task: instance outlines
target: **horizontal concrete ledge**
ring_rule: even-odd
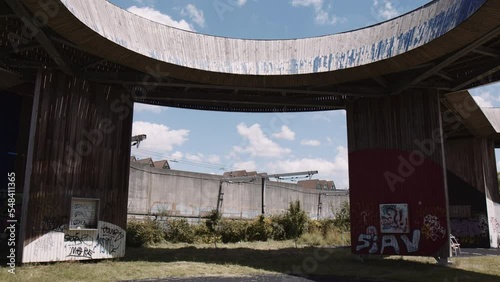
[[[408,69],[450,53],[467,45],[498,25],[494,12],[500,10],[500,1],[488,0],[438,0],[400,17],[374,26],[348,32],[320,37],[286,40],[248,40],[211,36],[180,30],[144,19],[102,0],[62,0],[57,15],[49,18],[49,26],[57,32],[92,54],[146,72],[159,68],[163,73],[175,78],[196,82],[226,85],[253,86],[257,85],[267,87],[308,85],[327,82],[331,83],[355,80]],[[44,11],[37,0],[21,0],[34,13]]]

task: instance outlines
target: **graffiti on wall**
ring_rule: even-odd
[[[451,225],[451,230],[453,235],[459,238],[460,242],[464,244],[480,244],[489,241],[489,227],[488,218],[483,214],[473,216],[472,218],[460,219],[451,219],[450,223]],[[492,226],[493,231],[495,226]]]
[[[66,228],[61,232],[52,231],[35,240],[26,246],[24,250],[23,262],[40,262],[60,260],[74,260],[97,259],[120,257],[124,255],[125,251],[125,243],[126,235],[125,230],[113,224],[105,222],[99,221],[97,230],[70,230]]]
[[[490,219],[491,225],[491,227],[494,233],[500,233],[500,224],[496,218],[495,217],[491,217]]]
[[[381,204],[380,207],[380,219],[381,233],[409,233],[410,231],[409,221],[408,214],[408,204]]]
[[[377,230],[375,226],[368,226],[365,234],[360,234],[358,238],[358,243],[356,246],[356,251],[360,251],[368,248],[368,253],[373,254],[390,254],[394,253],[399,254],[401,253],[401,246],[405,247],[406,253],[416,253],[419,249],[420,238],[421,234],[420,230],[414,230],[411,239],[407,234],[402,235],[396,234],[386,235],[379,237]]]
[[[443,239],[446,235],[446,228],[443,226],[441,224],[438,217],[434,215],[425,215],[423,222],[422,233],[427,240],[430,240],[435,241],[439,239]]]

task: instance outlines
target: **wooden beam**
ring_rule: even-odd
[[[329,99],[294,99],[291,97],[285,102],[279,97],[258,97],[247,95],[234,95],[223,93],[214,93],[192,92],[187,93],[181,92],[177,93],[173,92],[161,92],[156,95],[148,95],[139,99],[140,100],[168,101],[189,102],[195,103],[200,102],[219,104],[226,103],[242,105],[280,106],[299,107],[325,107],[338,108],[344,105],[344,99],[336,99],[332,97]]]
[[[140,86],[169,87],[173,87],[185,89],[186,87],[194,89],[210,89],[238,91],[280,93],[312,95],[325,96],[358,96],[363,97],[370,96],[368,97],[385,96],[385,94],[379,94],[377,93],[369,94],[362,92],[359,93],[346,91],[317,91],[294,89],[270,88],[248,87],[224,86],[201,84],[179,83],[172,81],[170,77],[165,77],[163,81],[155,81],[152,76],[150,81],[144,81],[144,78],[148,76],[147,74],[134,74],[87,72],[82,74],[85,79],[101,83],[105,83],[125,85]]]
[[[484,47],[479,47],[472,51],[474,52],[483,55],[490,56],[496,58],[500,57],[500,54],[498,50],[492,48]]]

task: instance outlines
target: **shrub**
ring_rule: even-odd
[[[307,245],[314,246],[326,245],[325,242],[323,235],[319,232],[314,232],[312,233],[306,233],[301,236],[298,240],[298,243]]]
[[[221,239],[221,237],[219,233],[219,226],[221,219],[221,215],[219,211],[215,209],[211,211],[210,211],[208,215],[208,219],[206,220],[205,224],[211,235],[211,243],[213,243],[215,247],[216,248],[217,248],[217,244]]]
[[[247,222],[240,220],[236,220],[222,219],[219,224],[219,234],[223,243],[235,243],[247,240],[246,239],[247,229],[249,225]]]
[[[194,228],[192,228],[186,219],[175,219],[167,221],[167,230],[165,233],[165,239],[173,243],[177,243],[181,242],[186,243],[193,243],[195,240]]]
[[[163,232],[159,223],[150,219],[147,219],[142,222],[138,221],[132,221],[127,224],[127,231],[126,242],[127,246],[135,247],[139,247],[161,243],[163,240]]]
[[[286,240],[286,233],[284,227],[284,220],[285,222],[284,214],[276,214],[271,216],[270,221],[271,219],[271,224],[272,230],[271,235],[270,235],[273,240],[278,241]]]
[[[340,211],[335,215],[334,222],[335,226],[338,228],[342,231],[349,231],[350,229],[350,207],[348,202],[344,202]]]
[[[252,242],[253,241],[266,241],[270,238],[273,233],[273,227],[271,223],[271,220],[262,215],[260,215],[249,224],[247,231],[247,240]]]
[[[193,231],[195,238],[195,243],[210,244],[214,243],[213,242],[212,235],[209,230],[205,224],[199,224],[193,226]]]
[[[291,239],[296,240],[303,234],[306,229],[308,218],[306,214],[302,209],[299,201],[294,201],[296,202],[291,202],[288,209],[285,213],[283,219],[283,225],[287,239]]]

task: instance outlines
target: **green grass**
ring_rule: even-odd
[[[393,281],[424,281],[428,282],[461,281],[500,281],[500,257],[453,258],[454,264],[450,267],[437,266],[434,260],[429,258],[392,256],[384,258],[380,257],[370,257],[361,262],[357,257],[350,254],[350,250],[345,248],[330,249],[307,247],[294,248],[293,241],[275,242],[266,242],[227,244],[221,244],[217,250],[211,245],[166,244],[148,248],[128,248],[126,257],[120,259],[81,263],[61,263],[18,266],[16,275],[9,274],[5,266],[0,267],[0,281],[106,281],[174,277],[213,276],[232,276],[285,273],[347,276],[354,278],[370,278]],[[314,260],[315,253],[320,260]]]

